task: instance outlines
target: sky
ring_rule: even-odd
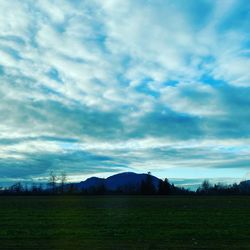
[[[76,181],[83,180],[90,176],[106,177],[116,173],[132,171],[139,173],[150,172],[160,178],[185,179],[220,178],[238,180],[250,178],[250,14],[250,0],[244,0],[109,0],[105,1],[101,0],[0,0],[0,183],[21,180],[41,180],[48,176],[49,171],[66,172],[69,180]]]

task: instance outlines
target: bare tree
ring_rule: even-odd
[[[65,184],[67,180],[67,176],[65,172],[61,172],[61,174],[59,178],[60,182],[60,189],[61,193],[64,193],[64,190]]]
[[[43,192],[43,184],[40,183],[37,189],[38,192],[41,193]]]
[[[28,184],[26,182],[24,189],[24,191],[27,195],[29,192]]]
[[[37,191],[37,187],[36,183],[32,183],[31,190],[32,193],[37,193],[38,189]]]
[[[50,171],[48,182],[48,186],[52,191],[54,194],[56,190],[56,182],[58,178],[57,177],[55,173],[53,172],[55,171]]]
[[[9,191],[13,193],[22,193],[24,189],[21,183],[22,182],[18,182],[9,187]]]

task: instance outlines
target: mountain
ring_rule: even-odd
[[[116,174],[105,179],[105,178],[92,177],[87,179],[86,180],[79,183],[74,184],[78,189],[79,190],[92,188],[96,188],[104,184],[107,190],[117,190],[118,188],[122,189],[129,188],[137,187],[141,184],[142,180],[146,180],[147,174],[139,174],[131,172],[126,172],[122,173]],[[153,183],[157,190],[158,184],[160,179],[156,177],[151,175]]]
[[[240,191],[240,192],[245,193],[249,193],[250,191],[250,180],[246,180],[241,182],[240,182],[238,186]]]
[[[105,179],[104,178],[93,177],[86,179],[86,180],[79,183],[75,184],[79,190],[91,188],[89,187],[97,187],[105,183]]]
[[[147,174],[138,174],[131,172],[124,172],[126,173],[122,173],[118,174],[108,177],[105,181],[106,188],[110,190],[116,190],[118,187],[131,186],[133,185],[136,186],[140,185],[143,180],[146,180]],[[153,183],[157,189],[158,185],[159,179],[156,177],[151,175]]]

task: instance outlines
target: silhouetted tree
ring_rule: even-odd
[[[106,193],[106,187],[104,183],[100,185],[97,187],[97,194],[101,194],[99,195],[104,194]]]
[[[208,180],[204,180],[199,191],[201,193],[202,193],[208,194],[209,192],[210,187],[211,189],[211,185]]]
[[[31,192],[34,194],[38,192],[37,184],[36,183],[32,183]]]
[[[117,186],[115,192],[115,193],[120,194],[122,194],[124,192],[124,188],[123,190],[122,186]]]
[[[145,180],[142,180],[141,184],[140,189],[141,194],[146,195],[150,195],[155,194],[156,191],[155,188],[152,177],[150,172],[148,172]]]
[[[26,182],[24,189],[25,194],[29,194],[29,190],[28,185]]]
[[[106,187],[104,183],[101,184],[97,186],[92,186],[87,189],[83,188],[85,189],[82,189],[82,194],[98,195],[102,195],[106,193]]]
[[[235,183],[232,185],[228,185],[221,183],[214,184],[214,186],[211,185],[208,181],[209,180],[204,180],[201,186],[196,191],[197,194],[202,195],[233,195],[243,193],[240,189],[240,185],[238,185]]]
[[[235,182],[232,186],[232,192],[233,194],[237,194],[240,193],[239,187]]]
[[[120,186],[118,190],[117,191],[120,189],[121,192],[125,194],[138,194],[140,189],[140,185],[131,183],[129,183],[123,186]]]
[[[69,194],[78,193],[79,192],[76,186],[76,184],[75,186],[72,182],[71,184],[69,184],[68,188],[68,192]]]
[[[50,171],[49,179],[48,182],[48,186],[51,190],[54,194],[56,191],[56,185],[57,177],[55,173],[53,172],[55,171]]]
[[[67,180],[67,176],[65,172],[62,172],[58,179],[60,180],[60,192],[63,193],[64,193],[64,190],[65,184]]]
[[[86,195],[90,194],[94,194],[95,190],[96,189],[91,188],[87,189],[86,188],[82,188],[81,193],[81,194]]]
[[[24,190],[22,185],[21,182],[18,182],[9,187],[9,191],[12,193],[22,193]]]
[[[38,187],[37,186],[37,191],[38,193],[42,193],[43,191],[43,184],[40,183]]]
[[[158,186],[158,194],[163,195],[169,195],[171,192],[171,185],[169,183],[167,178],[166,177],[164,181],[162,180],[159,181]]]

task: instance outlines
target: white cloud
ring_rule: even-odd
[[[180,83],[177,87],[173,87],[169,86],[161,89],[161,99],[165,106],[177,112],[184,113],[192,115],[205,116],[215,116],[220,115],[225,113],[222,107],[219,106],[218,98],[219,99],[217,91],[212,87],[208,85],[204,85],[201,83]]]
[[[51,152],[55,153],[63,151],[65,145],[38,138],[42,136],[78,138],[78,144],[72,143],[72,150],[88,150],[98,155],[98,150],[116,157],[120,163],[126,162],[125,155],[131,168],[142,169],[146,165],[154,168],[173,167],[193,165],[197,167],[204,162],[203,156],[208,152],[211,159],[205,166],[215,168],[219,165],[233,165],[240,157],[235,152],[234,159],[228,160],[228,154],[222,154],[222,159],[218,159],[218,151],[206,148],[221,145],[226,147],[227,143],[234,145],[249,145],[248,134],[235,118],[238,113],[247,124],[248,114],[239,110],[232,100],[234,96],[227,95],[223,91],[234,91],[240,95],[240,86],[249,87],[250,79],[250,66],[248,45],[249,40],[247,20],[238,20],[241,25],[232,25],[229,20],[240,8],[238,1],[221,1],[211,4],[203,18],[202,13],[193,13],[188,6],[170,1],[119,1],[115,0],[103,1],[56,1],[11,1],[3,0],[0,5],[0,97],[1,139],[23,138],[22,142],[17,142],[0,150],[2,158],[5,155],[22,159],[24,151],[32,153]],[[169,147],[175,150],[201,148],[206,152],[197,159],[187,159],[186,155],[163,156],[159,160],[159,154],[151,151],[147,157],[149,149],[159,149],[163,147]],[[181,134],[186,129],[182,123],[195,125],[197,131],[187,138]],[[240,127],[246,140],[237,134],[236,139],[229,132],[225,135],[218,136],[217,131],[238,131]],[[168,108],[178,117],[188,117],[190,123],[169,116]],[[217,87],[219,81],[226,85],[233,85],[234,89]],[[246,152],[239,149],[245,161],[241,166],[245,166],[248,159]],[[243,95],[244,109],[248,104],[248,99]],[[119,158],[120,150],[124,150],[124,157]],[[200,19],[200,23],[195,23],[193,18]],[[30,142],[29,137],[38,139]],[[170,133],[168,126],[173,129]]]

